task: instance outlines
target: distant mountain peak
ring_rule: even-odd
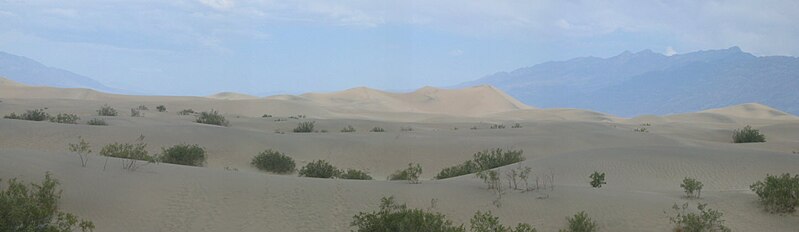
[[[86,88],[106,92],[118,93],[122,91],[108,87],[93,79],[62,69],[50,67],[28,58],[0,51],[0,75],[14,81],[33,86],[43,86],[69,88]]]

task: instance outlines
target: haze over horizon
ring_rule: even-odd
[[[796,25],[799,3],[788,1],[770,1],[766,4],[741,1],[711,2],[642,3],[632,1],[606,2],[508,2],[478,1],[465,4],[456,2],[392,1],[387,2],[245,1],[223,0],[173,1],[126,0],[117,2],[97,1],[66,2],[58,1],[0,1],[0,50],[34,59],[49,66],[61,68],[90,77],[110,87],[148,94],[171,95],[206,95],[226,90],[262,96],[270,94],[333,91],[362,86],[388,90],[407,90],[427,86],[451,86],[502,71],[509,71],[545,62],[588,56],[611,57],[625,51],[651,50],[666,55],[738,46],[743,50],[759,56],[778,55],[799,56],[799,29]]]

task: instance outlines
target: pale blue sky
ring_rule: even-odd
[[[0,50],[34,59],[51,66],[62,68],[93,78],[111,87],[151,94],[186,95],[205,95],[222,91],[234,91],[260,95],[339,90],[359,86],[396,90],[407,90],[427,85],[450,86],[500,71],[506,71],[547,61],[586,56],[608,57],[622,52],[649,49],[663,53],[725,48],[735,46],[757,55],[799,55],[799,3],[794,1],[610,1],[336,1],[222,0],[93,0],[73,1],[51,0],[0,0]]]

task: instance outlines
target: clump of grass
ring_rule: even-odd
[[[348,125],[348,126],[342,129],[341,132],[344,133],[349,133],[356,132],[356,130],[352,125]]]
[[[32,110],[28,110],[24,113],[20,115],[14,113],[4,116],[4,118],[9,119],[25,120],[32,121],[44,121],[50,119],[50,117],[49,113],[45,112],[44,109],[36,109]]]
[[[217,125],[226,127],[229,126],[229,121],[226,120],[224,116],[221,115],[221,114],[214,110],[212,110],[205,112],[201,112],[196,119],[195,122],[203,124]]]
[[[297,124],[299,125],[295,128],[293,130],[294,133],[309,133],[314,131],[315,121],[313,122],[301,122]]]
[[[55,116],[50,118],[50,122],[69,124],[77,124],[80,119],[77,115],[73,114],[65,114],[59,113],[59,114]]]
[[[748,125],[743,128],[739,130],[739,129],[734,130],[733,135],[733,143],[756,143],[765,142],[765,135],[761,134],[759,130],[755,129]]]
[[[101,116],[117,116],[118,114],[117,110],[107,105],[103,105],[100,109],[97,110],[98,115]]]
[[[375,127],[371,129],[370,132],[385,132],[385,130],[383,128],[379,127]]]
[[[420,164],[409,163],[407,168],[400,170],[397,171],[389,176],[389,180],[406,180],[410,183],[416,184],[420,183],[419,178],[422,172],[422,168],[421,168]]]
[[[180,145],[175,145],[169,148],[162,148],[162,152],[159,158],[160,162],[167,163],[183,165],[194,166],[203,166],[206,162],[207,157],[205,149],[196,144],[191,145],[187,144],[178,144]]]
[[[262,152],[255,156],[251,162],[251,165],[259,169],[264,171],[282,174],[294,172],[295,168],[295,163],[294,159],[280,152],[273,150],[269,149]]]
[[[106,126],[108,125],[104,119],[94,118],[87,122],[88,125],[101,126]]]

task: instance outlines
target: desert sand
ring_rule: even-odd
[[[223,93],[207,97],[135,96],[108,94],[86,89],[67,89],[27,86],[0,78],[0,115],[42,108],[51,114],[72,113],[81,116],[80,125],[0,119],[0,178],[39,182],[48,171],[61,181],[63,210],[94,221],[98,231],[349,231],[353,214],[377,209],[381,197],[393,196],[410,206],[444,213],[457,224],[467,224],[477,210],[494,212],[504,224],[530,223],[541,231],[555,231],[565,227],[565,218],[583,210],[598,222],[601,231],[670,231],[668,213],[673,204],[705,202],[724,213],[725,224],[735,231],[796,231],[799,225],[798,215],[776,215],[765,212],[748,186],[768,174],[799,173],[799,125],[799,117],[754,103],[684,114],[626,118],[578,109],[540,109],[521,103],[494,87],[482,86],[453,90],[426,87],[410,93],[393,93],[361,87],[338,92],[275,96],[262,98],[236,93]],[[555,189],[527,192],[509,191],[500,199],[501,206],[494,205],[495,196],[474,174],[443,180],[432,179],[443,168],[462,163],[478,151],[494,148],[522,149],[527,160],[517,165],[530,166],[536,176],[555,175]],[[151,154],[178,143],[198,144],[206,148],[209,157],[205,168],[153,163],[134,171],[122,170],[120,159],[110,158],[104,171],[105,159],[95,155],[104,144],[132,141],[143,134]],[[325,159],[337,167],[367,170],[376,180],[366,181],[308,178],[262,172],[248,165],[253,156],[266,149],[275,149],[295,158],[298,167],[314,160]],[[197,124],[192,115],[182,116],[175,113],[186,108],[197,111],[218,110],[231,122],[230,127]],[[421,184],[385,180],[388,175],[412,162],[421,164],[423,171]],[[731,132],[746,125],[759,129],[767,136],[767,143],[731,144]],[[91,143],[95,152],[84,169],[76,155],[67,151],[67,144],[76,142],[79,135]],[[680,184],[684,177],[693,177],[705,183],[701,199],[686,199]],[[315,121],[317,128],[328,133],[291,133],[298,122]],[[588,176],[594,171],[607,172],[607,184],[600,188],[591,188]],[[120,117],[99,117],[95,111],[105,103],[120,111]],[[130,117],[128,109],[141,105],[149,106],[143,117]],[[84,123],[93,118],[105,118],[109,126],[91,126]],[[358,130],[352,134],[338,132],[349,124]],[[386,129],[383,133],[367,132],[375,125]],[[156,105],[166,105],[168,112],[156,112]],[[506,129],[489,129],[493,124],[504,124]],[[648,124],[646,133],[633,131]],[[411,127],[414,131],[401,131],[401,127]],[[518,122],[523,128],[509,127]],[[306,118],[288,118],[300,114]]]

